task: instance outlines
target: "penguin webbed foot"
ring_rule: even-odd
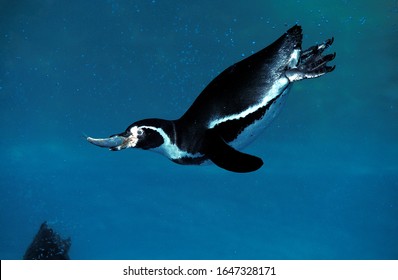
[[[310,59],[317,55],[321,55],[323,51],[330,47],[334,41],[334,37],[333,37],[329,39],[328,39],[324,42],[321,44],[316,45],[309,48],[301,53],[300,58],[300,64],[303,64]]]
[[[286,75],[290,82],[296,81],[304,79],[315,78],[321,76],[334,70],[336,66],[330,66],[326,64],[331,61],[336,57],[336,53],[322,55],[323,52],[332,45],[334,39],[333,37],[320,44],[316,45],[309,48],[301,53],[300,58],[299,65],[295,68],[289,69],[286,71]]]

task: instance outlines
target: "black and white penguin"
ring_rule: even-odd
[[[286,99],[288,91],[293,82],[309,78],[316,78],[334,70],[334,66],[328,66],[327,62],[334,60],[335,54],[322,55],[323,51],[333,43],[333,38],[302,52],[302,28],[296,24],[272,44],[226,69],[209,83],[182,117],[176,120],[150,119],[141,120],[132,124],[122,133],[104,139],[86,138],[90,143],[116,151],[127,148],[138,148],[159,152],[174,162],[181,164],[199,165],[209,161],[224,169],[235,172],[249,172],[257,170],[262,166],[263,162],[260,158],[239,151],[257,137],[279,112]]]

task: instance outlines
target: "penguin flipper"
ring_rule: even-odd
[[[218,133],[212,129],[209,129],[206,133],[205,140],[206,150],[206,154],[213,163],[220,167],[229,171],[241,173],[253,172],[260,168],[264,164],[261,158],[238,151],[226,143]]]

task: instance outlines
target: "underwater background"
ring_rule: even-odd
[[[397,0],[375,1],[346,0],[326,1],[305,0],[187,1],[135,0],[67,1],[35,0],[2,1],[0,5],[0,259],[20,259],[44,220],[63,237],[72,237],[70,259],[398,259],[398,4]],[[328,53],[336,52],[336,70],[321,78],[294,83],[284,108],[268,129],[244,151],[264,158],[264,165],[257,173],[235,174],[214,166],[180,166],[155,153],[131,149],[120,152],[110,152],[87,143],[84,136],[105,137],[122,131],[134,121],[154,117],[173,119],[181,116],[208,82],[225,68],[271,43],[296,23],[303,25],[303,49],[334,36],[335,41]]]

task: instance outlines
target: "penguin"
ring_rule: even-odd
[[[118,151],[128,148],[137,148],[159,152],[175,163],[186,165],[201,165],[207,163],[212,163],[226,170],[241,173],[256,171],[263,165],[262,158],[241,152],[241,149],[247,146],[264,130],[280,111],[285,101],[292,84],[297,81],[319,77],[334,70],[335,66],[326,65],[335,58],[336,53],[323,55],[324,51],[333,43],[333,37],[319,44],[302,51],[302,27],[296,24],[270,45],[225,69],[208,84],[188,109],[178,120],[167,120],[154,118],[141,120],[133,123],[123,132],[106,138],[97,138],[87,137],[87,141],[97,146],[107,148],[112,151]]]

